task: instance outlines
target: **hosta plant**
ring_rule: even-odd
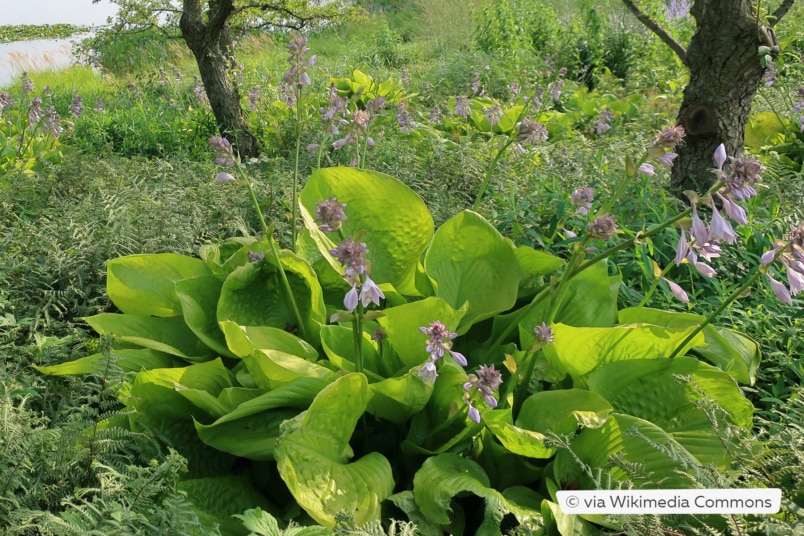
[[[569,517],[559,510],[554,493],[560,489],[626,485],[674,488],[694,485],[689,467],[731,468],[734,446],[719,433],[719,424],[748,429],[753,410],[737,383],[752,384],[760,356],[755,342],[695,314],[641,308],[617,309],[620,277],[610,275],[607,256],[690,216],[692,208],[671,221],[616,243],[617,226],[590,191],[572,196],[587,226],[566,233],[576,235],[568,260],[528,246],[515,246],[477,212],[463,210],[436,229],[426,205],[409,188],[389,175],[351,168],[326,168],[315,171],[300,194],[298,207],[304,226],[293,251],[279,248],[266,224],[264,236],[232,239],[202,247],[198,258],[168,253],[128,256],[108,261],[108,294],[118,311],[85,318],[100,335],[113,334],[118,365],[131,374],[121,402],[131,410],[128,421],[108,423],[154,434],[188,458],[190,472],[183,488],[196,506],[232,534],[246,531],[230,517],[258,507],[274,516],[333,527],[345,512],[359,525],[377,520],[408,519],[424,534],[498,534],[517,525],[538,534],[588,534],[620,523],[615,519]],[[51,374],[92,374],[105,364],[100,354],[39,370]],[[666,147],[657,142],[640,162],[627,165],[623,183],[652,170],[646,159],[667,158]],[[726,423],[713,422],[705,405],[719,405]],[[248,181],[225,173],[221,180],[250,187]],[[661,269],[655,280],[669,282]]]

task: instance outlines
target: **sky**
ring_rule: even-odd
[[[107,17],[115,15],[116,9],[108,0],[102,0],[94,5],[91,0],[0,0],[0,25],[41,24],[55,24],[62,23],[78,25],[99,25],[106,24]]]

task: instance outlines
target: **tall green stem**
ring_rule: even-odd
[[[353,315],[352,322],[353,336],[355,363],[355,371],[362,374],[364,370],[363,361],[363,347],[362,340],[363,336],[362,331],[362,305],[359,304]]]
[[[282,283],[289,302],[297,323],[302,339],[307,337],[305,325],[302,319],[301,314],[296,301],[280,258],[279,252],[274,239],[269,236],[270,231],[259,204],[248,176],[245,181],[249,194],[258,216],[263,230],[270,243],[273,255],[276,261]]]
[[[293,251],[296,252],[297,232],[298,206],[298,188],[299,168],[301,137],[301,123],[302,119],[301,106],[301,87],[296,92],[296,123],[295,128],[296,142],[294,168],[292,187],[292,200],[291,223],[292,242],[291,246]]]
[[[757,267],[752,275],[739,287],[735,290],[722,302],[720,306],[707,316],[704,321],[679,344],[669,356],[670,359],[675,358],[686,345],[691,341],[722,312],[728,307],[751,286],[762,273],[761,269]]]

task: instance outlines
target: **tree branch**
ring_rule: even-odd
[[[788,12],[795,2],[795,0],[784,0],[780,6],[772,13],[771,18],[770,25],[775,26]]]
[[[684,47],[664,30],[661,26],[638,8],[632,0],[622,0],[625,5],[634,15],[639,21],[660,38],[668,47],[672,49],[686,66],[686,51]],[[786,2],[795,0],[785,0]]]

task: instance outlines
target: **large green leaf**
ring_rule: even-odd
[[[130,395],[127,399],[127,404],[137,410],[131,419],[138,420],[144,417],[147,421],[168,420],[189,420],[194,417],[206,419],[215,418],[222,406],[215,399],[224,389],[232,386],[231,374],[223,365],[219,358],[205,363],[201,363],[182,368],[170,368],[156,369],[140,372],[132,383]],[[204,393],[208,396],[194,396],[188,393]]]
[[[110,260],[107,264],[107,293],[117,308],[124,313],[165,317],[181,316],[182,309],[174,289],[174,283],[178,280],[210,274],[209,269],[201,259],[170,253],[149,255],[132,255]]]
[[[235,269],[224,281],[217,309],[217,318],[219,322],[229,320],[244,326],[269,326],[281,329],[300,329],[291,302],[291,298],[286,291],[274,258],[266,254],[265,261],[247,264]],[[321,288],[311,267],[304,261],[290,252],[282,251],[280,257],[295,301],[298,307],[304,327],[307,331],[307,339],[314,340],[318,332],[318,323],[325,321],[326,314]]]
[[[380,453],[372,452],[351,463],[346,463],[354,455],[349,443],[358,420],[365,410],[369,397],[368,382],[363,374],[349,374],[338,379],[319,393],[308,410],[298,417],[288,421],[282,426],[282,434],[277,443],[275,453],[279,473],[298,503],[311,517],[324,526],[333,527],[338,512],[355,512],[356,522],[360,524],[380,518],[380,503],[393,493],[394,483],[390,463]]]
[[[772,111],[753,113],[749,117],[745,129],[745,145],[753,149],[758,149],[764,145],[769,144],[772,135],[783,133],[792,126],[789,120]]]
[[[572,434],[581,426],[585,428],[598,428],[604,423],[610,413],[614,408],[607,400],[594,392],[578,389],[562,389],[564,390],[544,391],[535,393],[526,399],[516,420],[516,426],[543,433],[553,433],[559,435]]]
[[[544,347],[543,351],[551,365],[561,372],[566,372],[572,377],[576,387],[583,387],[586,381],[585,376],[602,365],[616,361],[655,359],[668,357],[696,328],[671,329],[653,325],[624,325],[604,328],[578,327],[556,324],[553,328],[554,343]],[[684,345],[686,349],[704,344],[704,336],[700,333]]]
[[[321,327],[321,340],[322,346],[330,362],[337,368],[351,372],[355,371],[355,351],[353,329],[338,325],[329,325]],[[363,332],[361,337],[364,365],[364,369],[367,375],[373,379],[378,380],[391,374],[384,374],[386,365],[382,361],[379,353],[377,343],[371,339],[367,333]]]
[[[300,378],[300,379],[248,400],[210,424],[206,425],[196,421],[195,426],[201,441],[217,449],[237,456],[255,460],[274,460],[275,441],[279,436],[279,429],[282,422],[297,415],[301,409],[307,408],[315,397],[329,382],[316,378]]]
[[[116,336],[118,340],[183,358],[192,361],[201,361],[209,359],[212,354],[210,348],[201,342],[181,317],[167,318],[129,314],[103,313],[84,319],[95,331],[102,335],[108,333]]]
[[[182,314],[187,325],[199,339],[216,352],[221,355],[229,357],[236,357],[228,349],[224,335],[217,323],[217,306],[223,282],[222,277],[212,274],[208,274],[176,281],[175,286],[176,295],[181,304]]]
[[[524,296],[532,295],[534,290],[542,283],[544,276],[551,274],[558,270],[564,264],[563,260],[545,251],[537,250],[529,246],[518,246],[514,251],[518,263],[520,274],[519,289],[518,293],[520,298]]]
[[[595,475],[602,471],[603,485],[607,485],[606,472],[616,481],[633,481],[637,487],[643,485],[651,488],[670,489],[695,487],[694,478],[686,473],[690,464],[700,463],[675,439],[655,424],[630,415],[612,413],[602,427],[585,429],[571,441],[572,453],[562,448],[556,455],[553,468],[556,479],[564,487],[574,486],[583,489],[594,489],[601,484],[591,479],[588,469]],[[639,470],[627,472],[620,467],[611,463],[615,456],[620,464],[627,464]],[[585,470],[579,466],[579,462],[589,467]]]
[[[555,315],[554,322],[577,327],[607,327],[615,325],[617,318],[617,298],[620,281],[620,277],[609,277],[607,265],[604,260],[591,266],[570,280]],[[552,295],[548,295],[521,319],[514,314],[495,317],[495,331],[504,329],[509,322],[514,321],[518,323],[520,339],[522,348],[529,348],[533,342],[533,329],[547,320],[549,310],[552,305]]]
[[[589,378],[589,388],[609,401],[618,413],[626,413],[651,422],[660,427],[683,446],[701,463],[724,467],[730,459],[720,436],[713,427],[710,416],[698,404],[705,398],[714,402],[727,413],[734,424],[746,428],[751,425],[753,408],[750,402],[743,396],[734,380],[719,369],[693,358],[678,358],[670,360],[645,360],[611,363],[593,372]],[[688,382],[678,378],[689,378]]]
[[[434,222],[423,201],[409,188],[400,181],[382,173],[343,167],[318,169],[310,177],[300,196],[301,213],[306,227],[317,244],[322,255],[341,273],[343,268],[332,258],[329,251],[334,245],[330,238],[319,230],[313,216],[317,202],[336,197],[340,203],[345,203],[347,218],[343,230],[345,236],[356,236],[361,233],[359,240],[367,244],[369,261],[373,262],[371,276],[377,283],[389,283],[404,295],[417,295],[414,279],[415,269],[420,256],[433,235]]]
[[[139,349],[117,349],[113,350],[114,363],[124,371],[129,372],[136,372],[158,368],[167,368],[176,364],[178,360],[167,354],[147,348]],[[82,358],[52,366],[42,366],[32,365],[39,373],[54,375],[71,375],[102,374],[108,365],[108,358],[102,353],[97,353]]]
[[[412,370],[399,377],[389,378],[369,385],[371,396],[367,409],[368,412],[382,419],[397,423],[403,423],[413,415],[423,409],[429,400],[432,390],[432,385],[424,381]]]
[[[454,310],[444,299],[429,297],[424,299],[384,310],[384,315],[376,320],[386,332],[388,342],[396,353],[402,365],[409,368],[414,366],[423,364],[427,359],[426,344],[427,336],[420,331],[419,327],[428,327],[430,323],[437,320],[442,322],[452,331],[456,330],[461,319],[465,313],[465,309]],[[456,351],[460,351],[460,343],[458,338],[456,347]]]
[[[434,523],[444,526],[451,524],[452,501],[457,495],[469,492],[486,500],[486,506],[483,521],[475,534],[482,535],[501,535],[500,524],[504,515],[511,512],[520,522],[537,519],[541,516],[538,509],[534,509],[531,500],[522,501],[526,496],[521,491],[513,492],[507,496],[490,487],[489,479],[482,467],[473,461],[452,453],[444,453],[426,459],[414,477],[413,488],[415,502],[421,512]]]
[[[317,351],[306,341],[284,330],[268,326],[240,326],[231,321],[221,321],[220,326],[224,334],[228,347],[236,357],[244,357],[252,354],[254,350],[275,350],[300,357],[310,361],[315,361],[318,356]]]
[[[519,284],[519,268],[513,248],[488,221],[475,212],[464,210],[443,224],[436,233],[424,259],[425,272],[435,283],[436,296],[442,298],[454,309],[459,309],[468,303],[468,310],[462,320],[461,331],[465,331],[474,323],[511,308],[516,302]]]
[[[733,376],[738,382],[754,384],[761,357],[761,353],[758,344],[747,336],[729,329],[716,327],[710,324],[704,327],[703,332],[706,342],[705,346],[692,349],[695,354],[699,355]],[[647,308],[627,308],[619,311],[619,319],[621,323],[645,323],[654,324],[671,328],[683,328],[700,326],[706,318],[697,314],[659,310]]]
[[[542,433],[513,425],[510,409],[486,411],[482,417],[484,424],[503,446],[510,452],[531,458],[547,459],[553,456],[555,449],[545,445],[546,436]]]

